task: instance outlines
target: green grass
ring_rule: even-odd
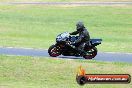
[[[33,5],[1,5],[0,8],[0,46],[10,47],[20,47],[41,48],[47,48],[52,44],[55,42],[55,38],[59,33],[64,32],[66,31],[71,32],[75,30],[75,25],[78,20],[80,20],[84,21],[85,25],[88,29],[92,38],[102,38],[103,40],[102,45],[98,46],[100,52],[101,51],[105,51],[126,52],[132,52],[132,10],[132,6],[93,6],[83,7],[69,6],[71,7],[63,6],[49,6],[37,5],[39,6]]]
[[[88,1],[86,2],[93,1],[99,2],[106,1],[132,1],[130,0],[30,0],[31,3],[31,1],[38,2],[81,2]],[[10,0],[12,1],[8,0],[0,0],[0,2],[29,2],[29,0]]]
[[[8,56],[2,55],[4,56],[0,56],[0,88],[82,88],[82,86],[80,86],[76,83],[75,79],[76,73],[78,66],[82,65],[84,69],[85,69],[87,74],[93,74],[91,73],[98,74],[106,74],[104,73],[111,74],[128,74],[132,75],[132,64],[125,63],[121,63],[103,62],[99,62],[92,60],[69,60],[59,59],[43,58],[35,57],[17,56]],[[83,86],[83,88],[132,88],[132,83],[128,84],[88,84]]]

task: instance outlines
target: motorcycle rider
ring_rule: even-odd
[[[85,27],[83,23],[83,22],[80,21],[76,23],[76,31],[75,31],[69,34],[71,35],[75,35],[79,34],[79,35],[78,39],[74,42],[71,43],[71,45],[75,45],[76,46],[76,50],[80,52],[81,55],[85,55],[86,54],[84,50],[85,44],[88,43],[89,44],[90,37],[89,33]]]

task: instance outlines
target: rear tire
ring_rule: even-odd
[[[86,49],[87,55],[82,56],[86,59],[90,59],[94,58],[97,54],[97,49],[98,48],[94,47],[90,49]]]
[[[57,46],[53,45],[51,45],[48,50],[49,55],[52,57],[56,57],[60,55],[60,50]]]

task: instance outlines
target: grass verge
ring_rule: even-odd
[[[30,0],[30,2],[88,2],[92,1],[93,3],[93,1],[100,2],[104,2],[105,1],[105,2],[118,1],[130,1],[132,0]],[[11,0],[13,1],[7,0],[0,0],[0,2],[29,2],[29,0]]]
[[[76,83],[75,78],[76,74],[76,70],[78,66],[82,65],[84,69],[85,69],[87,73],[97,73],[97,74],[101,73],[103,74],[104,73],[109,74],[107,73],[116,74],[121,74],[119,73],[127,74],[125,73],[132,75],[132,64],[124,63],[103,62],[99,62],[91,60],[71,60],[44,58],[37,57],[21,56],[9,56],[1,55],[0,58],[0,88],[82,88],[82,86],[80,86]],[[83,86],[83,88],[132,88],[132,83],[128,84],[88,84]]]
[[[53,6],[33,5],[1,5],[0,8],[0,46],[11,47],[20,47],[41,48],[47,48],[52,44],[55,42],[55,38],[57,34],[61,33],[66,31],[71,32],[75,30],[75,25],[78,20],[83,20],[90,33],[92,39],[93,38],[102,38],[103,40],[103,44],[98,47],[100,51],[105,51],[126,52],[132,52],[132,22],[132,6],[94,6],[82,7],[84,6],[79,7],[73,6],[69,7],[59,6]]]

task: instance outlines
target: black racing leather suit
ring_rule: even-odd
[[[81,30],[83,31],[75,31],[71,33],[70,34],[70,35],[74,35],[79,34],[79,38],[74,42],[76,47],[78,51],[83,52],[84,50],[84,48],[85,44],[89,42],[90,38],[90,37],[89,33],[85,27]]]

